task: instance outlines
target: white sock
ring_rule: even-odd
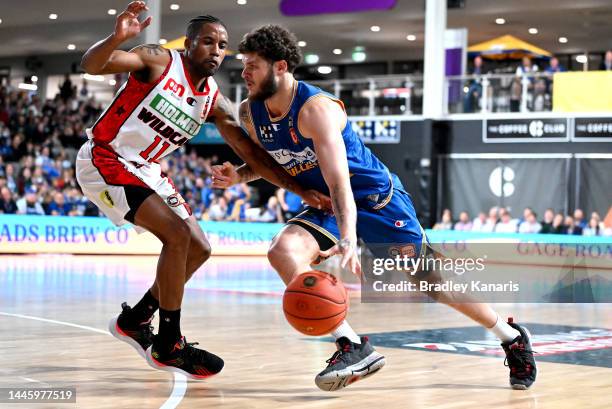
[[[331,334],[336,340],[342,337],[347,337],[351,342],[359,344],[361,343],[360,337],[359,337],[345,319]]]
[[[520,336],[520,332],[512,327],[504,321],[500,319],[498,314],[496,324],[492,327],[487,330],[491,331],[494,334],[503,342],[509,342],[513,341],[516,337]]]

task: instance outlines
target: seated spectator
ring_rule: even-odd
[[[540,232],[542,226],[537,220],[537,215],[532,211],[528,212],[524,221],[520,223],[518,230],[519,233],[528,234],[535,234]]]
[[[554,210],[550,208],[547,208],[544,214],[544,218],[541,223],[542,228],[541,229],[540,233],[543,234],[549,234],[553,233]]]
[[[28,186],[25,192],[25,196],[16,202],[17,210],[17,214],[32,215],[44,215],[45,213],[43,208],[39,200],[35,186]]]
[[[489,233],[495,231],[495,227],[498,222],[498,216],[499,210],[497,206],[493,206],[489,211],[489,213],[486,221],[484,225],[482,226],[480,231]]]
[[[583,210],[579,208],[578,208],[576,209],[575,209],[573,214],[574,224],[582,229],[583,229],[587,226],[587,222],[585,219]]]
[[[469,214],[464,211],[460,213],[459,217],[459,221],[455,224],[454,229],[454,230],[463,231],[472,231],[473,225],[469,218]]]
[[[565,229],[565,233],[569,235],[582,235],[583,233],[583,228],[577,225],[576,224],[573,217],[569,215],[565,217],[565,223],[564,221]]]
[[[0,213],[7,214],[16,214],[18,209],[15,201],[12,196],[11,192],[7,186],[3,186],[0,190]]]
[[[452,230],[453,227],[452,222],[452,215],[450,209],[444,209],[442,214],[441,221],[437,223],[433,226],[433,230]]]
[[[214,198],[209,209],[203,216],[206,220],[217,221],[224,221],[227,215],[228,207],[227,201],[224,196],[220,196]]]
[[[249,215],[247,220],[257,222],[276,222],[280,223],[283,222],[282,209],[276,196],[271,196],[268,200],[267,205],[262,208],[255,208],[249,209]]]
[[[506,208],[502,208],[499,212],[500,216],[500,221],[496,225],[494,229],[495,233],[516,233],[518,226],[518,221],[512,218],[510,212]]]
[[[480,212],[478,216],[473,221],[472,231],[479,232],[481,231],[487,220],[487,216],[484,212]]]
[[[599,216],[598,214],[594,212],[587,226],[583,231],[583,235],[586,236],[602,236],[603,234],[603,230],[601,225]]]
[[[284,220],[286,221],[294,217],[302,211],[303,207],[302,202],[302,198],[298,195],[290,191],[280,188],[276,192],[276,196],[281,207],[283,214]]]
[[[64,196],[62,192],[55,192],[51,201],[46,208],[46,214],[55,216],[59,215],[62,216],[66,216],[70,213],[73,208],[72,203],[66,203]]]
[[[556,234],[566,234],[567,232],[566,228],[564,224],[564,218],[563,214],[559,213],[557,213],[554,217],[553,219],[551,233]]]

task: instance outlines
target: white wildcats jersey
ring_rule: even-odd
[[[142,83],[131,74],[108,107],[92,128],[86,130],[88,135],[96,145],[107,145],[120,157],[128,161],[143,165],[155,163],[197,135],[215,103],[219,91],[218,86],[212,77],[207,77],[203,93],[195,89],[183,64],[182,55],[176,51],[171,49],[171,61],[159,79],[152,83]]]

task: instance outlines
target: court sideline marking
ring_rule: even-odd
[[[177,407],[183,398],[186,391],[187,385],[186,378],[184,374],[173,373],[174,377],[173,388],[170,396],[159,409],[173,409]],[[93,332],[110,336],[112,336],[108,331],[102,330],[92,327],[61,321],[26,315],[1,312],[0,310],[0,316],[28,319],[36,321],[44,322],[87,330]]]

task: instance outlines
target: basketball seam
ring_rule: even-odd
[[[315,321],[324,320],[336,317],[339,315],[348,312],[345,310],[331,316],[321,318],[317,318],[301,317],[290,313],[285,310],[284,309],[285,314],[290,316],[294,318],[311,321]]]
[[[336,301],[321,295],[322,294],[315,294],[303,291],[289,290],[285,290],[285,294],[289,293],[302,294],[320,298],[331,302],[335,304],[340,305],[347,304],[347,298],[349,297],[345,298],[342,302],[336,302]]]

